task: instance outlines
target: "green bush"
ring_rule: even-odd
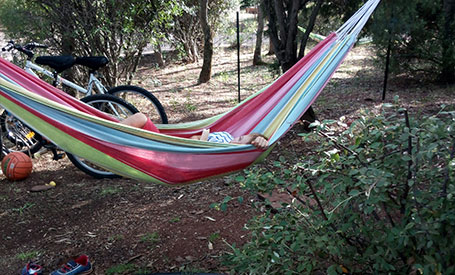
[[[397,74],[404,72],[411,72],[419,77],[423,74],[432,78],[445,82],[453,84],[455,79],[455,2],[451,1],[411,0],[394,1],[390,0],[384,0],[379,6],[375,13],[373,22],[369,28],[380,58],[385,56],[389,46],[391,51],[391,69]],[[386,60],[381,58],[381,64]]]
[[[455,270],[455,243],[453,239],[455,228],[455,128],[455,113],[441,111],[438,115],[412,120],[405,110],[386,105],[380,113],[366,113],[348,127],[339,121],[328,121],[317,126],[314,132],[302,135],[305,141],[313,145],[312,151],[291,164],[283,158],[275,163],[276,169],[250,169],[241,181],[243,186],[255,192],[269,192],[275,189],[283,189],[295,194],[294,202],[273,214],[268,212],[254,218],[247,226],[251,234],[251,241],[241,248],[233,247],[225,262],[235,274],[298,274],[323,271],[329,274],[347,273],[362,274],[368,273],[384,274],[388,273],[401,274],[453,274]],[[335,137],[327,135],[339,129],[341,124],[346,129]]]
[[[124,79],[127,83],[131,82],[143,52],[148,44],[163,39],[164,35],[159,29],[173,23],[173,18],[181,13],[180,1],[160,1],[156,0],[148,1],[135,0],[125,1],[103,0],[70,0],[62,1],[40,0],[2,0],[0,7],[0,24],[5,28],[7,39],[13,38],[22,42],[34,42],[44,43],[49,46],[48,54],[71,54],[78,56],[105,55],[110,61],[109,65],[102,72],[109,86],[116,86],[119,79]],[[86,79],[85,73],[82,79]]]

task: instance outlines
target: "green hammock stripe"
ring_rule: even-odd
[[[120,175],[128,175],[141,180],[148,181],[152,181],[156,183],[167,184],[154,178],[123,163],[105,154],[82,142],[76,138],[69,135],[17,105],[0,95],[0,99],[4,107],[21,120],[30,122],[37,131],[46,133],[46,138],[59,145],[59,147],[65,151],[72,152],[78,152],[77,155],[83,158],[90,158],[90,161],[101,167],[109,167],[109,170]],[[51,140],[48,136],[53,138]]]

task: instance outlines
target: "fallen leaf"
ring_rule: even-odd
[[[178,262],[181,262],[186,261],[180,256],[178,256],[175,260]]]
[[[196,258],[192,256],[187,256],[184,258],[188,261],[192,261],[191,262],[196,260]]]

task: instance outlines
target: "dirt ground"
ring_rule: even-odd
[[[234,179],[235,175],[176,188],[143,183],[128,179],[96,180],[77,170],[67,159],[53,161],[50,154],[45,153],[33,159],[34,167],[32,175],[24,181],[10,182],[0,175],[0,262],[3,274],[17,274],[29,259],[36,259],[49,271],[56,269],[69,258],[83,253],[89,256],[94,265],[94,274],[129,274],[161,272],[208,272],[225,273],[230,272],[220,263],[220,256],[230,250],[229,245],[240,246],[250,238],[244,226],[252,216],[262,212],[251,203],[258,200],[257,196],[241,189]],[[213,78],[208,84],[196,85],[201,64],[171,64],[160,70],[144,67],[140,69],[134,84],[147,88],[157,96],[166,109],[170,123],[200,119],[220,113],[235,105],[237,100],[236,56],[234,51],[219,49],[213,63]],[[363,108],[378,108],[381,104],[383,71],[371,58],[373,52],[367,47],[355,47],[313,106],[319,119],[339,119],[342,115],[349,119],[357,117]],[[425,85],[416,80],[397,77],[390,80],[386,99],[390,100],[396,95],[400,95],[400,100],[415,116],[423,110],[430,113],[439,111],[441,104],[454,106],[454,88]],[[242,98],[267,85],[278,76],[267,66],[253,67],[251,51],[244,50],[242,57]],[[308,149],[297,135],[303,129],[297,124],[281,141],[263,165],[267,164],[281,154],[289,153],[301,156]],[[210,205],[221,201],[227,196],[235,198],[242,197],[244,202],[233,200],[226,212],[216,210]],[[32,186],[45,184],[55,180],[57,186],[51,190],[40,192],[29,192]],[[272,57],[266,57],[267,62],[272,63]]]

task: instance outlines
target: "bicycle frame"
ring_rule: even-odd
[[[38,78],[41,78],[34,72],[37,71],[46,75],[52,78],[56,79],[56,84],[61,84],[72,88],[85,95],[84,97],[92,95],[92,93],[94,86],[98,90],[100,94],[107,94],[107,90],[106,88],[95,75],[91,71],[88,85],[86,89],[58,75],[56,76],[50,71],[34,63],[29,60],[26,60],[25,71],[30,74]],[[113,107],[111,103],[109,103],[115,115],[119,116],[118,111]]]
[[[103,94],[107,93],[107,90],[97,77],[96,77],[94,73],[90,73],[89,82],[87,88],[78,85],[58,75],[55,77],[54,73],[36,64],[29,60],[26,60],[25,71],[38,78],[40,77],[34,72],[36,71],[56,80],[57,85],[61,83],[63,85],[67,86],[76,90],[86,96],[92,95],[92,90],[93,92],[94,86],[99,92],[99,93]]]

